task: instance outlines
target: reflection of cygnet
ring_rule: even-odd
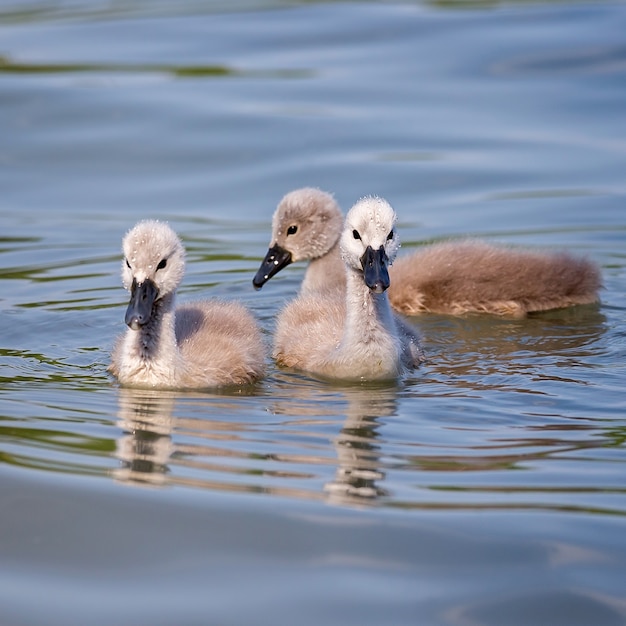
[[[166,483],[171,457],[174,451],[174,445],[171,439],[174,402],[174,395],[162,395],[173,392],[161,392],[145,390],[120,389],[119,404],[118,425],[125,432],[117,439],[115,456],[122,462],[122,466],[114,470],[113,474],[116,479],[125,482],[159,485]]]
[[[253,317],[242,305],[230,302],[202,301],[175,307],[175,295],[184,273],[184,249],[178,237],[167,224],[156,221],[144,221],[137,224],[125,237],[123,243],[124,260],[122,266],[123,286],[132,293],[125,320],[129,328],[116,344],[109,369],[123,385],[166,388],[201,388],[252,383],[262,376],[264,368],[264,348],[260,331]]]
[[[388,265],[393,262],[400,243],[395,228],[396,214],[385,200],[373,197],[361,199],[347,214],[340,245],[347,281],[345,295],[338,291],[303,294],[290,303],[280,314],[275,335],[274,355],[279,365],[292,367],[325,377],[347,380],[391,380],[418,366],[422,358],[417,337],[413,330],[392,312],[385,292],[389,285]]]
[[[347,387],[341,391],[348,403],[346,409],[346,419],[340,432],[333,442],[337,457],[337,467],[334,478],[323,486],[330,502],[341,504],[366,504],[377,498],[385,496],[387,492],[381,485],[385,478],[383,467],[381,447],[377,444],[379,423],[378,418],[395,415],[397,410],[397,386],[373,387],[369,384],[367,388],[361,386]]]
[[[445,242],[428,246],[408,255],[400,256],[389,270],[391,280],[388,295],[392,307],[403,314],[414,315],[426,312],[449,314],[480,313],[521,317],[528,313],[597,302],[601,279],[598,267],[590,261],[563,252],[551,253],[517,250],[473,240]],[[330,289],[345,290],[345,277],[340,259],[339,242],[342,220],[339,206],[330,194],[313,188],[302,188],[288,193],[280,202],[273,216],[271,246],[253,281],[254,286],[258,289],[281,269],[292,262],[310,261],[301,288],[301,293]]]

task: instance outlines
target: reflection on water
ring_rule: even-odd
[[[607,320],[596,305],[535,315],[525,320],[492,319],[485,316],[458,318],[439,316],[426,316],[414,321],[423,332],[428,358],[422,381],[435,381],[449,388],[449,393],[473,394],[499,390],[533,394],[550,394],[553,388],[542,384],[548,382],[579,383],[579,379],[568,376],[579,368],[590,368],[598,354],[598,348],[607,330]]]
[[[397,411],[397,397],[399,389],[394,385],[369,385],[334,386],[322,396],[326,395],[325,401],[321,401],[319,388],[303,386],[297,397],[289,397],[289,384],[287,380],[276,385],[276,391],[281,400],[273,403],[269,409],[276,415],[307,416],[322,417],[326,412],[327,420],[338,413],[343,416],[343,421],[335,427],[340,431],[331,440],[336,457],[335,477],[325,483],[323,488],[330,502],[346,504],[365,504],[383,496],[389,496],[388,491],[381,486],[385,478],[380,457],[381,451],[377,441],[379,436],[380,418],[393,417]]]
[[[118,427],[124,432],[117,440],[116,455],[122,465],[112,473],[118,480],[153,485],[182,485],[220,491],[262,493],[355,506],[384,504],[392,507],[426,509],[542,509],[608,512],[622,509],[619,500],[626,490],[615,482],[608,451],[622,447],[626,431],[576,411],[576,395],[572,396],[573,413],[569,416],[550,406],[556,382],[586,390],[582,383],[558,372],[585,364],[606,330],[606,320],[595,307],[545,315],[527,320],[487,320],[483,318],[424,317],[420,328],[433,333],[428,361],[414,385],[332,385],[289,372],[279,373],[248,399],[266,406],[263,416],[248,415],[240,397],[119,389]],[[607,468],[605,481],[568,480],[557,468],[585,459],[594,460],[596,469]],[[495,422],[483,407],[481,416],[473,417],[477,406],[488,395],[493,399]],[[539,400],[524,401],[526,421],[519,422],[520,399],[529,394]],[[422,416],[418,405],[430,397],[434,401]],[[510,406],[516,407],[513,421],[505,418]],[[406,440],[395,435],[400,423]],[[456,400],[453,405],[442,405],[449,397]]]
[[[216,489],[270,493],[313,499],[324,497],[321,492],[290,485],[323,478],[323,467],[336,467],[334,478],[324,484],[322,490],[332,502],[357,504],[387,494],[378,484],[385,479],[379,461],[379,448],[375,443],[378,427],[377,418],[395,414],[397,391],[396,387],[364,388],[359,386],[333,389],[324,403],[319,388],[302,385],[303,393],[285,396],[281,401],[272,400],[267,410],[271,415],[288,416],[275,436],[274,446],[280,449],[280,439],[299,438],[296,449],[263,454],[265,424],[210,419],[211,414],[239,413],[238,402],[190,394],[183,400],[190,401],[207,417],[175,417],[177,397],[175,392],[120,388],[118,424],[123,434],[117,439],[115,455],[122,464],[112,472],[117,480],[133,483],[157,485],[175,484]],[[319,425],[332,425],[338,412],[346,417],[336,436],[329,435],[336,458],[328,458],[328,441],[320,440],[314,428]],[[277,394],[294,390],[290,384],[278,382]],[[278,463],[284,469],[272,469]]]
[[[178,78],[191,78],[195,79],[216,77],[257,78],[275,79],[306,78],[312,73],[304,70],[285,70],[276,69],[269,71],[247,71],[216,65],[195,65],[191,66],[137,64],[127,63],[111,64],[104,63],[94,64],[80,63],[28,63],[13,61],[9,57],[0,55],[0,74],[58,74],[62,75],[73,74],[119,74],[160,75]]]
[[[117,440],[115,456],[120,459],[122,466],[113,470],[113,475],[117,480],[145,484],[163,485],[166,481],[166,476],[174,448],[172,443],[173,421],[173,414],[175,395],[167,391],[131,390],[120,388],[119,393],[119,405],[118,424],[123,433]]]
[[[230,402],[227,396],[207,396],[191,393],[181,395],[171,391],[119,388],[119,399],[118,426],[123,432],[116,445],[116,456],[123,464],[112,473],[116,479],[133,483],[149,483],[154,485],[177,484],[215,489],[216,483],[210,474],[247,472],[230,465],[228,460],[255,460],[259,457],[253,453],[239,453],[229,445],[244,441],[249,427],[244,423],[211,419],[212,414],[239,413],[241,408],[234,395]],[[174,411],[178,399],[179,404],[185,403],[202,416],[175,416]],[[227,481],[220,489],[238,489],[235,484],[229,485]],[[178,470],[175,474],[172,465]]]

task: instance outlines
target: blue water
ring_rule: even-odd
[[[626,2],[193,2],[14,2],[0,1],[0,624],[4,625],[259,624],[616,625],[626,623],[626,399],[626,181]],[[282,195],[302,185],[331,190],[345,210],[365,193],[385,196],[398,212],[403,254],[433,241],[469,235],[532,249],[567,249],[595,260],[603,271],[602,303],[518,320],[427,315],[409,320],[423,336],[427,363],[397,385],[333,385],[277,368],[268,357],[268,377],[242,393],[176,393],[121,390],[106,372],[113,340],[122,330],[126,295],[119,280],[121,238],[139,218],[166,219],[182,236],[189,258],[180,300],[214,296],[240,299],[257,315],[269,344],[276,314],[297,289],[305,267],[293,264],[256,293],[250,283],[269,245],[271,216]]]

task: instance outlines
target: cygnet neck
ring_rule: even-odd
[[[137,354],[144,362],[156,363],[162,360],[170,362],[172,354],[178,353],[175,331],[175,294],[171,293],[163,296],[154,301],[150,320],[137,331],[129,329],[126,334],[134,344]]]
[[[325,253],[318,257],[311,259],[307,268],[301,287],[301,293],[313,292],[336,287],[336,283],[342,278],[343,268],[343,262],[341,259],[339,241],[338,237],[333,246]]]
[[[386,292],[378,294],[374,292],[365,284],[362,272],[350,269],[346,273],[347,282],[346,297],[347,308],[346,317],[346,332],[354,331],[357,337],[362,337],[367,340],[373,334],[382,332],[387,334],[388,330],[395,331],[395,320]]]
[[[346,275],[347,280],[346,301],[346,315],[344,331],[339,350],[349,352],[357,358],[359,363],[370,363],[372,371],[379,379],[381,372],[391,378],[397,377],[401,372],[401,359],[402,349],[394,316],[386,293],[377,294],[370,290],[364,282],[362,272],[348,268]]]

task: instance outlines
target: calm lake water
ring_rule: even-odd
[[[1,625],[316,625],[623,625],[626,621],[626,4],[622,2],[479,2],[99,1],[0,1],[0,621]],[[410,320],[423,336],[428,362],[398,385],[335,386],[277,368],[268,357],[268,378],[242,393],[178,393],[122,390],[106,373],[111,346],[123,327],[126,296],[119,278],[121,237],[139,218],[168,219],[188,248],[188,266],[180,300],[213,296],[240,299],[257,314],[269,342],[277,311],[297,290],[305,267],[294,264],[255,293],[250,282],[268,246],[271,214],[283,194],[304,185],[332,191],[345,209],[370,192],[386,197],[399,213],[404,253],[432,241],[469,235],[527,248],[570,249],[601,264],[604,283],[601,304],[510,321],[485,317],[424,316]]]

